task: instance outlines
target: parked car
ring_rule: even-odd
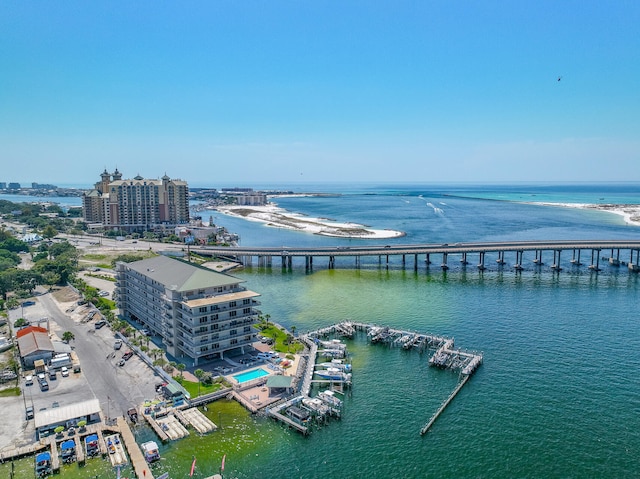
[[[126,352],[125,352],[122,357],[125,361],[128,361],[133,355],[134,354],[132,350],[131,352],[130,350]]]
[[[34,418],[34,408],[31,406],[27,406],[26,409],[26,420],[29,420]]]
[[[116,339],[114,343],[114,348],[115,350],[119,350],[122,346],[122,340],[120,339]]]
[[[117,362],[117,366],[121,367],[125,365],[126,360],[124,359],[122,359]]]
[[[61,370],[61,376],[64,377],[68,377],[69,375],[69,371],[67,367],[62,367]]]
[[[97,294],[101,297],[107,297],[111,294],[107,291],[101,291]]]
[[[30,386],[33,385],[33,376],[31,375],[27,375],[25,378],[25,384],[26,386]]]
[[[43,391],[47,391],[49,390],[49,386],[47,381],[43,379],[44,380],[40,380],[39,386],[40,384],[40,389]]]
[[[149,336],[150,334],[148,330],[146,329],[142,329],[141,328],[140,333],[146,336]]]
[[[105,320],[101,320],[95,323],[95,329],[99,329],[106,325],[106,321]]]

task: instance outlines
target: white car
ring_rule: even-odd
[[[61,373],[62,377],[68,377],[69,375],[69,371],[67,367],[62,367],[61,369]]]
[[[25,378],[25,385],[28,386],[33,385],[33,376],[31,375],[27,375]]]

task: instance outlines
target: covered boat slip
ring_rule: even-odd
[[[61,455],[63,463],[70,463],[76,461],[76,444],[75,439],[68,439],[70,440],[63,441],[60,446]]]
[[[100,405],[97,399],[90,400],[57,408],[48,409],[44,411],[38,411],[35,415],[34,422],[38,438],[52,433],[57,426],[65,426],[70,422],[76,423],[81,420],[85,420],[88,424],[100,422]]]

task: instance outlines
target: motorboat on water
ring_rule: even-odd
[[[99,449],[98,438],[97,434],[93,434],[85,437],[85,449],[87,457],[91,457],[95,456],[99,454]]]
[[[138,421],[138,413],[136,408],[130,408],[127,412],[128,415],[130,420],[133,424],[136,424]]]
[[[325,390],[318,393],[317,398],[326,403],[334,407],[340,408],[342,405],[342,401],[336,397],[334,392],[330,390]]]
[[[35,472],[37,477],[44,477],[49,475],[52,473],[51,458],[51,454],[48,452],[43,452],[36,455],[35,460]]]
[[[64,463],[73,463],[76,459],[76,447],[75,440],[71,439],[61,443],[60,450],[61,448],[61,458]]]
[[[146,461],[150,463],[154,462],[160,459],[160,456],[157,443],[153,441],[149,441],[141,444],[141,445]]]
[[[337,339],[332,339],[334,340],[324,341],[320,341],[320,343],[324,348],[329,349],[339,349],[343,350],[346,349],[346,344]]]
[[[349,381],[351,378],[351,374],[343,372],[342,370],[335,367],[330,367],[323,370],[316,370],[315,374],[322,378],[332,380],[345,381]]]

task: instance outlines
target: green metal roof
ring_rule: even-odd
[[[289,376],[279,375],[272,375],[267,378],[266,386],[270,388],[290,388],[294,377]]]

